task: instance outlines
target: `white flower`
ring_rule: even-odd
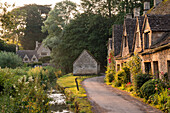
[[[37,91],[37,87],[35,85],[34,89]]]
[[[26,75],[23,76],[24,82],[26,82]]]
[[[28,79],[29,82],[33,82],[34,80],[31,75]]]

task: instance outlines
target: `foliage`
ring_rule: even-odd
[[[133,80],[134,87],[133,87],[136,94],[137,92],[137,94],[141,92],[139,91],[143,84],[149,80],[152,79],[152,76],[148,74],[143,74],[141,73],[139,74],[134,77],[134,82]]]
[[[13,52],[17,51],[16,50],[16,45],[12,44],[10,44],[4,43],[6,42],[0,39],[0,51]]]
[[[106,76],[105,74],[105,79],[107,83],[111,83],[114,79],[114,77],[115,71],[110,69],[109,65],[107,68],[107,71],[105,72]]]
[[[82,13],[81,15],[77,15],[77,17],[73,20],[66,26],[64,30],[63,37],[59,40],[60,42],[59,44],[57,39],[53,41],[53,42],[57,45],[53,46],[52,55],[52,62],[53,62],[59,67],[57,68],[61,68],[63,72],[71,72],[72,70],[72,65],[74,61],[80,54],[84,49],[89,50],[94,56],[101,64],[101,67],[105,65],[106,63],[107,62],[102,60],[106,58],[105,57],[107,52],[107,48],[105,46],[107,42],[107,38],[109,35],[108,29],[111,27],[111,20],[108,19],[103,17],[100,15],[88,14]],[[61,55],[62,57],[62,58],[60,57]]]
[[[22,65],[22,59],[17,55],[13,53],[9,52],[0,52],[0,67],[3,68],[7,67],[11,68],[15,68]]]
[[[113,85],[117,87],[117,86],[121,86],[121,84],[125,84],[129,82],[130,82],[130,71],[128,67],[126,66],[123,67],[123,68],[116,73],[115,77],[114,81],[115,80],[113,84]]]
[[[170,109],[170,95],[169,97],[170,93],[170,90],[166,88],[164,90],[163,88],[159,94],[157,93],[154,94],[150,96],[148,100],[146,101],[149,103],[156,106],[159,110],[160,109],[166,113],[168,113],[168,112]]]
[[[89,100],[88,102],[86,93],[85,89],[82,87],[81,83],[84,79],[92,77],[95,77],[93,76],[82,76],[76,77],[78,76],[73,76],[72,74],[68,74],[68,75],[63,76],[57,80],[57,84],[59,85],[60,90],[63,90],[67,98],[67,103],[73,103],[73,104],[75,108],[75,112],[84,113],[92,113],[92,105],[91,107]],[[77,91],[76,83],[75,82],[75,78],[78,78],[79,91]],[[72,104],[70,104],[70,108],[71,107],[73,108]]]
[[[2,20],[3,32],[3,38],[6,38],[10,40],[12,39],[12,43],[19,45],[21,43],[24,49],[35,49],[35,41],[39,41],[41,42],[47,35],[47,33],[42,33],[41,30],[41,26],[43,25],[43,21],[47,18],[47,15],[50,10],[50,7],[46,5],[42,6],[44,5],[29,4],[31,5],[26,5],[22,7],[16,8],[11,11],[7,13],[6,13],[5,17],[9,20],[8,21]],[[9,21],[10,21],[10,23],[8,22]]]
[[[45,63],[49,63],[51,59],[51,57],[49,56],[44,56],[46,57],[41,57],[39,60],[40,62]]]
[[[41,68],[43,67],[38,67],[34,68],[21,68],[11,69],[7,68],[3,69],[0,69],[0,111],[3,112],[47,112],[49,107],[49,98],[48,98],[46,89],[49,88],[50,88],[50,82],[54,82],[56,81],[56,77],[55,75],[56,69],[49,67]]]
[[[148,97],[156,93],[157,92],[159,92],[160,93],[162,88],[166,87],[165,86],[162,82],[161,80],[157,79],[152,79],[144,83],[140,89],[141,95],[146,99],[150,98]]]
[[[131,57],[131,58],[127,63],[127,65],[130,70],[130,72],[132,76],[132,83],[133,81],[135,76],[139,74],[140,72],[141,74],[141,59],[136,53],[135,55]]]

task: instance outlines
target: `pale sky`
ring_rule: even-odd
[[[7,2],[9,4],[14,4],[14,2],[16,7],[23,6],[25,5],[23,4],[35,4],[33,3],[40,5],[50,5],[54,6],[57,2],[64,1],[62,0],[0,0],[0,2],[5,3],[3,2]],[[76,2],[74,3],[80,4],[80,0],[69,0],[74,2]]]

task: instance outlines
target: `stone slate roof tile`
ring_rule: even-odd
[[[149,23],[150,26],[152,31],[170,31],[170,14],[166,14],[168,15],[147,15],[147,16]]]
[[[160,3],[160,4],[155,7],[154,7],[147,11],[147,14],[152,14],[159,15],[163,15],[170,14],[170,0],[165,0]]]
[[[131,18],[127,18],[126,20],[125,18],[125,22],[127,34],[128,44],[129,48],[129,52],[131,52],[132,48],[134,35],[136,23],[136,19],[135,18],[129,19]]]
[[[162,37],[157,40],[151,47],[152,49],[155,48],[165,45],[170,43],[170,32],[165,32],[162,36]]]
[[[112,29],[113,27],[112,32],[112,41],[113,39],[114,37],[114,55],[117,56],[120,52],[122,39],[123,27],[123,25],[113,25]]]
[[[19,56],[23,59],[26,54],[30,60],[33,56],[34,55],[38,58],[39,57],[36,50],[20,50],[16,52]]]

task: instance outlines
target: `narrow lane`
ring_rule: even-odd
[[[110,86],[105,85],[104,80],[104,76],[99,76],[101,77],[96,77],[87,79],[82,83],[86,90],[89,98],[93,106],[94,106],[93,109],[95,113],[162,113],[162,112],[142,102],[141,102],[133,97],[130,96],[127,92],[121,91],[115,88],[113,88]]]

